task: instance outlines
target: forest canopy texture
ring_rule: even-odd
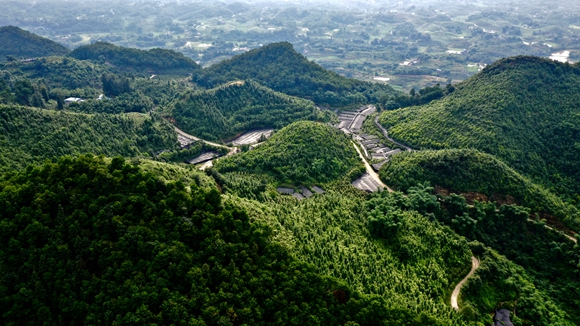
[[[103,154],[110,156],[121,155],[128,157],[139,156],[153,156],[158,151],[178,148],[177,137],[168,123],[158,118],[135,114],[130,115],[82,114],[63,111],[57,111],[9,105],[0,105],[0,172],[23,168],[30,164],[41,163],[45,160],[59,157],[65,155],[76,155],[88,153]]]
[[[291,124],[279,131],[264,144],[249,152],[221,160],[215,167],[222,172],[229,172],[233,171],[269,174],[281,182],[294,183],[294,184],[320,182],[328,182],[343,176],[351,171],[358,174],[362,167],[356,151],[348,137],[338,130],[327,125],[314,122],[302,121]]]
[[[193,80],[204,87],[214,87],[231,81],[252,79],[261,84],[280,92],[295,96],[312,99],[314,102],[333,105],[343,105],[372,102],[395,92],[390,86],[362,81],[341,76],[322,67],[296,52],[291,44],[287,42],[270,44],[223,61],[206,69],[198,76],[194,76]]]
[[[375,325],[438,325],[428,317],[402,309],[388,309],[378,297],[362,297],[337,280],[316,274],[312,267],[294,260],[284,248],[269,241],[269,229],[250,222],[247,214],[239,208],[222,204],[219,192],[215,189],[205,189],[194,183],[186,186],[180,182],[166,183],[117,157],[110,161],[89,155],[76,158],[65,157],[56,162],[7,174],[0,178],[0,318],[3,325],[78,324],[257,325],[316,325],[320,324]]]
[[[145,71],[154,73],[173,72],[181,71],[187,74],[202,68],[190,58],[186,57],[181,53],[166,49],[156,48],[148,50],[144,50],[122,47],[106,42],[97,42],[93,44],[82,46],[73,50],[70,54],[71,57],[81,60],[105,61],[114,66],[121,69],[135,71]]]
[[[506,162],[509,166],[560,194],[569,196],[580,192],[580,96],[580,69],[570,65],[535,57],[514,57],[501,60],[487,67],[479,74],[456,86],[456,91],[444,98],[424,106],[386,112],[381,117],[380,122],[388,128],[391,136],[417,149],[474,148],[493,155]]]
[[[274,128],[279,129],[293,122],[301,120],[324,120],[328,115],[316,109],[313,102],[276,92],[254,82],[236,81],[210,90],[192,92],[184,94],[177,100],[172,103],[168,112],[178,126],[185,131],[199,137],[210,140],[225,140],[252,129],[267,128]]]

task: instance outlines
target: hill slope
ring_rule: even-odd
[[[456,91],[443,99],[420,107],[414,107],[383,113],[380,122],[389,129],[391,136],[416,148],[475,148],[498,157],[520,172],[562,194],[580,193],[580,69],[569,65],[534,57],[516,57],[501,60],[487,67],[480,73],[456,86]]]
[[[190,74],[202,68],[192,60],[186,57],[181,53],[170,50],[158,48],[147,50],[121,47],[105,42],[97,42],[90,45],[82,46],[73,50],[70,54],[70,56],[80,60],[104,60],[110,64],[121,69],[139,72],[154,73],[175,73]]]
[[[0,48],[0,60],[5,60],[7,56],[13,56],[19,58],[31,58],[56,55],[64,55],[70,52],[69,49],[51,40],[39,36],[14,26],[4,26],[0,28],[0,44],[3,44]]]
[[[462,193],[481,201],[495,201],[503,203],[515,203],[530,208],[535,212],[551,214],[580,230],[580,216],[578,211],[572,207],[564,204],[561,199],[525,178],[501,161],[491,155],[469,149],[453,149],[447,150],[412,152],[406,152],[393,157],[391,161],[381,169],[380,176],[389,186],[404,191],[426,181],[436,188],[441,192]]]
[[[55,158],[64,155],[71,155],[87,153],[130,156],[151,155],[157,151],[165,149],[172,149],[177,147],[177,137],[170,125],[161,119],[153,120],[144,115],[110,115],[100,114],[92,115],[14,106],[0,106],[0,173],[17,168],[22,168],[32,163],[40,163],[47,159]]]
[[[264,144],[249,152],[223,159],[217,163],[216,168],[221,172],[237,171],[270,174],[279,181],[296,184],[329,181],[343,176],[356,168],[362,168],[360,160],[349,138],[340,131],[327,125],[308,121],[302,121],[291,124],[275,134]]]
[[[333,72],[329,71],[314,63],[295,51],[290,43],[283,42],[270,44],[261,48],[250,51],[219,63],[203,70],[200,76],[194,77],[194,81],[206,87],[214,87],[230,81],[252,79],[274,90],[295,96],[310,98],[317,103],[327,103],[331,105],[344,105],[372,101],[377,101],[384,96],[396,93],[390,86],[370,83],[343,77]]]
[[[380,297],[360,295],[338,280],[317,274],[312,266],[298,261],[284,248],[271,242],[269,229],[251,223],[247,213],[234,205],[222,205],[220,194],[215,190],[206,190],[193,183],[186,186],[182,182],[167,183],[118,157],[107,163],[102,157],[82,156],[74,159],[68,158],[0,177],[0,261],[0,321],[5,325],[72,324],[116,324],[263,325],[409,325],[413,324],[442,325],[431,318],[404,308],[388,308]]]
[[[244,82],[240,81],[227,84],[208,91],[201,91],[184,94],[170,106],[169,111],[176,124],[185,131],[202,138],[210,140],[218,140],[232,137],[241,132],[257,128],[281,128],[297,120],[315,120],[323,117],[322,112],[317,110],[312,102],[273,91],[254,82]]]

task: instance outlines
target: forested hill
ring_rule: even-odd
[[[194,61],[186,57],[181,53],[171,50],[156,48],[148,50],[143,50],[118,46],[105,42],[97,42],[93,44],[82,46],[73,50],[70,54],[70,56],[80,60],[85,60],[104,61],[118,68],[137,72],[158,73],[173,73],[190,74],[202,68]]]
[[[270,88],[290,95],[309,98],[319,104],[344,105],[352,103],[375,102],[384,97],[396,93],[391,87],[386,85],[370,83],[344,77],[323,68],[295,51],[290,43],[284,42],[270,44],[258,49],[253,50],[224,61],[203,70],[202,74],[193,80],[206,87],[214,87],[230,81],[252,79]]]
[[[215,167],[221,172],[237,171],[271,175],[281,182],[297,184],[305,183],[326,182],[345,176],[349,173],[358,173],[363,169],[359,158],[349,138],[340,131],[325,124],[305,121],[301,121],[292,124],[277,132],[264,144],[248,152],[220,160]]]
[[[129,157],[144,155],[153,156],[155,152],[166,149],[177,149],[177,137],[170,125],[160,118],[153,120],[145,115],[132,114],[128,115],[108,115],[102,114],[90,115],[17,106],[6,106],[0,105],[0,172],[22,168],[33,163],[41,163],[45,160],[59,157],[63,155],[75,155],[87,153],[104,154],[109,156],[118,155]]]
[[[53,41],[39,36],[14,26],[4,26],[0,28],[0,61],[6,60],[9,55],[16,59],[25,58],[32,58],[56,55],[64,55],[70,52],[68,48]]]
[[[271,230],[252,222],[245,211],[230,204],[222,204],[219,192],[202,188],[197,183],[167,182],[118,157],[110,161],[95,156],[81,156],[77,158],[64,157],[55,163],[47,162],[42,166],[0,176],[0,322],[4,325],[112,324],[201,325],[444,325],[423,313],[417,313],[405,307],[388,307],[382,297],[359,294],[337,279],[318,274],[313,266],[296,260],[286,248],[271,242]]]
[[[443,99],[420,107],[412,107],[383,113],[380,120],[394,138],[418,149],[461,148],[475,148],[498,157],[510,166],[561,194],[573,195],[580,192],[580,68],[546,59],[531,57],[514,57],[501,60],[489,66],[475,76],[456,86],[456,91]]]
[[[539,213],[546,217],[550,217],[551,222],[556,222],[552,216],[575,230],[580,230],[580,213],[573,206],[563,203],[561,199],[546,190],[541,186],[535,184],[493,156],[471,149],[452,149],[432,151],[406,152],[396,156],[380,170],[380,176],[390,187],[407,192],[409,188],[421,183],[428,182],[435,187],[438,193],[463,193],[471,200],[490,201],[500,203],[513,203],[530,208],[535,213]]]
[[[169,113],[177,125],[185,131],[202,138],[210,140],[224,140],[232,137],[239,133],[258,128],[281,128],[295,121],[324,119],[325,113],[316,109],[312,102],[299,98],[289,96],[272,90],[253,82],[236,81],[210,90],[191,92],[183,95],[170,106]]]

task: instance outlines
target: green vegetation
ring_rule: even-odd
[[[471,295],[463,298],[463,313],[466,318],[489,325],[489,314],[502,307],[512,310],[517,309],[520,325],[572,325],[566,313],[572,315],[576,324],[578,305],[572,299],[580,284],[575,278],[580,253],[569,240],[563,243],[561,236],[545,229],[541,223],[535,224],[527,222],[529,212],[524,208],[512,205],[501,205],[498,210],[493,203],[482,203],[476,202],[474,207],[468,207],[464,197],[456,195],[438,198],[430,193],[433,188],[421,185],[409,188],[407,197],[397,192],[390,194],[386,192],[374,195],[366,204],[369,215],[369,228],[372,234],[390,241],[397,238],[405,224],[405,213],[411,211],[416,211],[427,217],[453,229],[449,234],[459,234],[471,240],[478,240],[507,256],[510,261],[477,242],[470,244],[474,254],[484,258],[483,270],[472,280]],[[400,258],[404,260],[413,256],[408,244],[404,243],[396,246]],[[557,248],[560,254],[554,254],[553,248]],[[440,245],[432,244],[431,248],[439,248]],[[525,270],[513,262],[527,268]],[[571,291],[561,291],[562,287]]]
[[[270,88],[290,95],[312,99],[316,103],[340,106],[356,103],[374,102],[380,98],[396,93],[390,86],[370,83],[344,77],[325,69],[314,63],[295,51],[290,43],[285,42],[270,44],[221,62],[203,70],[202,74],[193,78],[195,82],[207,87],[214,87],[231,81],[252,79]]]
[[[468,279],[461,292],[462,296],[461,313],[475,321],[479,321],[485,325],[491,325],[490,314],[499,309],[506,309],[517,312],[511,315],[512,322],[516,325],[574,325],[578,324],[567,320],[566,314],[554,304],[545,293],[537,290],[533,283],[533,278],[522,268],[496,252],[488,249],[483,249],[480,243],[474,241],[473,245],[482,249],[480,266],[476,271],[473,277]],[[489,312],[487,314],[479,312]]]
[[[91,60],[110,64],[122,70],[127,70],[142,73],[155,73],[159,74],[166,73],[179,73],[187,75],[195,72],[202,68],[192,60],[186,57],[181,53],[170,50],[157,48],[151,49],[146,51],[132,48],[127,48],[118,46],[104,42],[96,42],[96,43],[79,47],[74,50],[70,53],[71,57],[81,60]]]
[[[398,236],[387,241],[373,238],[368,231],[364,197],[353,189],[348,191],[348,183],[335,184],[336,190],[328,184],[326,194],[299,201],[281,195],[262,203],[237,197],[226,197],[227,201],[246,208],[250,217],[257,222],[265,222],[274,229],[273,239],[287,248],[298,258],[315,265],[322,274],[338,278],[362,293],[378,295],[386,301],[387,308],[403,307],[429,316],[444,325],[465,325],[461,315],[454,312],[448,305],[448,295],[454,285],[467,271],[470,252],[466,241],[415,212],[405,213]],[[406,251],[406,256],[402,257],[401,251]],[[423,325],[427,322],[420,322],[416,325]]]
[[[484,326],[491,322],[490,315],[496,307],[516,307],[520,325],[573,325],[565,319],[566,314],[543,289],[538,288],[527,271],[493,251],[475,243],[471,244],[448,227],[433,221],[432,211],[442,211],[436,198],[430,194],[430,188],[415,188],[406,196],[399,192],[391,193],[383,192],[368,199],[341,181],[326,185],[327,194],[300,201],[285,197],[268,195],[272,190],[266,185],[262,203],[229,195],[226,200],[247,208],[250,216],[253,220],[266,223],[274,229],[273,239],[287,248],[300,259],[312,263],[324,274],[339,278],[364,293],[377,294],[385,298],[388,307],[404,307],[430,315],[447,325],[473,324],[480,321]],[[449,295],[457,282],[467,274],[471,249],[481,258],[487,250],[484,268],[501,265],[510,271],[509,276],[492,274],[485,271],[475,277],[468,297],[462,297],[462,314],[454,313],[448,306]],[[248,186],[239,181],[244,175],[238,174],[232,179],[229,173],[224,173],[227,187]],[[501,218],[511,219],[509,212],[517,213],[510,205],[502,209]],[[531,228],[541,233],[544,229],[531,224]],[[249,181],[256,179],[256,175],[246,175]],[[573,298],[573,293],[565,293],[562,297]],[[557,241],[557,234],[552,234],[547,237]],[[511,242],[508,237],[495,242]],[[557,285],[562,286],[566,282],[574,281],[569,278]],[[520,243],[521,235],[512,242]],[[515,247],[511,254],[523,248]],[[490,292],[496,293],[493,297],[488,296]],[[523,260],[532,258],[526,255]],[[564,250],[571,249],[561,245]],[[487,284],[482,289],[481,283]]]
[[[26,78],[44,83],[48,88],[61,88],[70,90],[74,90],[86,88],[95,88],[102,89],[101,76],[104,73],[110,72],[111,68],[97,63],[82,61],[67,57],[54,57],[42,58],[31,63],[9,63],[5,64],[4,69],[10,74],[4,78]]]
[[[57,55],[64,55],[70,52],[70,50],[64,46],[46,38],[41,37],[15,26],[4,26],[0,28],[0,43],[2,46],[0,49],[0,61],[7,60],[15,60],[21,58],[33,58]]]
[[[229,204],[223,205],[216,189],[206,190],[193,183],[188,188],[181,182],[166,183],[117,157],[107,164],[102,157],[82,156],[75,159],[68,157],[17,173],[9,173],[0,178],[0,282],[0,319],[4,325],[71,324],[298,325],[444,325],[425,315],[403,308],[388,308],[380,297],[359,295],[342,282],[317,274],[312,266],[296,261],[286,249],[271,242],[269,229],[250,222],[246,212]]]
[[[144,115],[105,115],[101,114],[91,115],[13,106],[0,106],[0,172],[4,172],[14,169],[20,169],[32,163],[40,163],[47,159],[55,158],[65,155],[75,155],[87,153],[103,154],[111,156],[116,155],[122,155],[127,157],[140,156],[154,156],[155,152],[166,149],[176,149],[178,146],[176,134],[168,123],[157,117]]]
[[[298,185],[304,183],[328,182],[348,174],[355,178],[364,169],[361,164],[360,159],[349,138],[340,131],[325,124],[304,121],[294,123],[282,129],[276,133],[262,145],[251,151],[220,160],[216,165],[216,169],[222,173],[236,171],[270,175],[280,182],[289,183]]]
[[[551,214],[576,230],[580,230],[580,214],[577,209],[562,202],[560,198],[540,186],[533,183],[491,155],[480,152],[476,150],[462,149],[460,150],[450,150],[407,152],[394,156],[389,163],[385,164],[379,173],[382,180],[391,187],[405,192],[416,185],[428,182],[437,188],[440,193],[452,192],[465,194],[473,199],[509,203],[515,203],[531,208],[534,212]]]
[[[422,107],[413,107],[383,113],[380,122],[388,128],[392,137],[418,149],[461,148],[474,148],[493,155],[503,160],[511,167],[557,193],[571,197],[580,192],[580,98],[580,70],[570,65],[533,57],[515,57],[501,60],[486,68],[479,74],[462,83],[455,86],[456,90],[451,95]]]
[[[273,91],[254,82],[237,81],[210,90],[193,92],[181,95],[179,99],[173,102],[167,112],[181,129],[198,137],[209,140],[225,140],[252,129],[267,128],[281,128],[293,122],[300,120],[328,120],[328,112],[318,111],[312,102]]]
[[[404,94],[398,94],[394,96],[382,98],[380,103],[383,108],[387,110],[392,110],[412,106],[427,104],[434,100],[440,99],[446,95],[450,94],[456,89],[449,83],[444,89],[438,84],[431,87],[428,86],[416,92],[413,87],[408,95]]]

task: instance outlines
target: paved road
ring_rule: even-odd
[[[393,190],[383,183],[376,172],[374,171],[370,165],[366,160],[359,149],[353,141],[352,143],[359,156],[364,163],[368,174],[374,179],[375,183],[382,187],[390,192],[393,192]]]
[[[230,147],[205,140],[201,139],[197,137],[186,133],[175,126],[174,127],[175,131],[181,136],[187,138],[197,141],[201,141],[207,144],[218,147],[225,148],[229,150],[228,154],[225,156],[230,156],[236,153],[238,149],[236,148],[238,147]]]
[[[478,267],[479,269],[480,261],[475,257],[471,257],[472,261],[472,267],[470,271],[466,277],[458,283],[453,292],[451,296],[451,307],[457,311],[459,310],[458,301],[458,297],[460,293],[461,289],[465,283],[475,272]]]
[[[377,115],[377,116],[374,121],[376,125],[382,132],[385,137],[389,140],[395,144],[404,148],[408,151],[413,151],[413,149],[405,145],[398,142],[390,137],[389,138],[388,132],[378,121],[380,115]]]

